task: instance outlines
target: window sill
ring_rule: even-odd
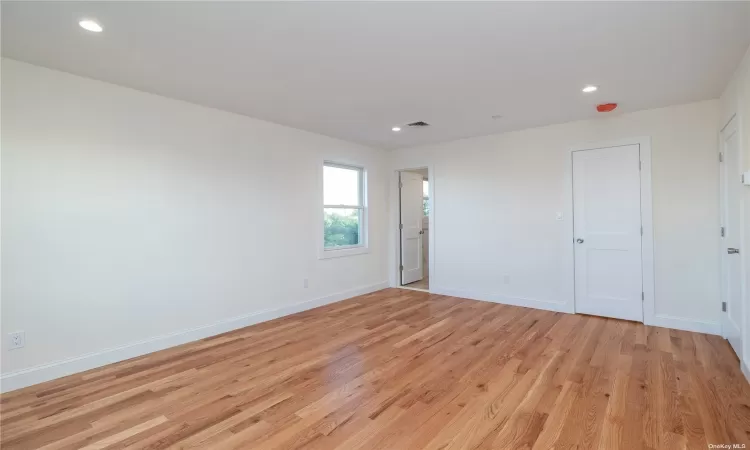
[[[319,253],[318,259],[328,259],[351,256],[369,253],[370,251],[368,247],[364,246],[359,246],[355,247],[350,247],[337,249],[321,250]]]

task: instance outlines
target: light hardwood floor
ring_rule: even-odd
[[[429,289],[429,277],[424,277],[423,279],[409,284],[405,285],[406,287],[422,289],[427,290]]]
[[[719,337],[645,326],[631,322],[535,310],[397,289],[389,289],[14,392],[1,396],[1,449],[143,448],[274,449],[552,449],[707,449],[709,444],[750,444],[750,390],[727,343]]]

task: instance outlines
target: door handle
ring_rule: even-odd
[[[424,230],[420,230],[419,233],[421,235],[425,234],[424,233]]]
[[[727,253],[730,254],[739,254],[739,249],[735,248],[727,248]]]
[[[584,243],[584,239],[579,238],[575,240],[577,241],[576,242],[579,244],[580,244]]]

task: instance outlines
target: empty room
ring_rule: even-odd
[[[223,1],[0,1],[0,449],[307,449],[312,450],[579,449],[750,449],[750,1],[641,2]]]

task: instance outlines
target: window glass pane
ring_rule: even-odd
[[[324,247],[329,248],[341,246],[361,245],[360,237],[361,209],[324,208]]]
[[[423,196],[425,197],[429,197],[429,184],[427,180],[423,180]]]
[[[360,185],[359,179],[361,171],[357,169],[352,169],[328,166],[324,166],[324,205],[353,205],[360,206],[360,195],[359,191]]]

